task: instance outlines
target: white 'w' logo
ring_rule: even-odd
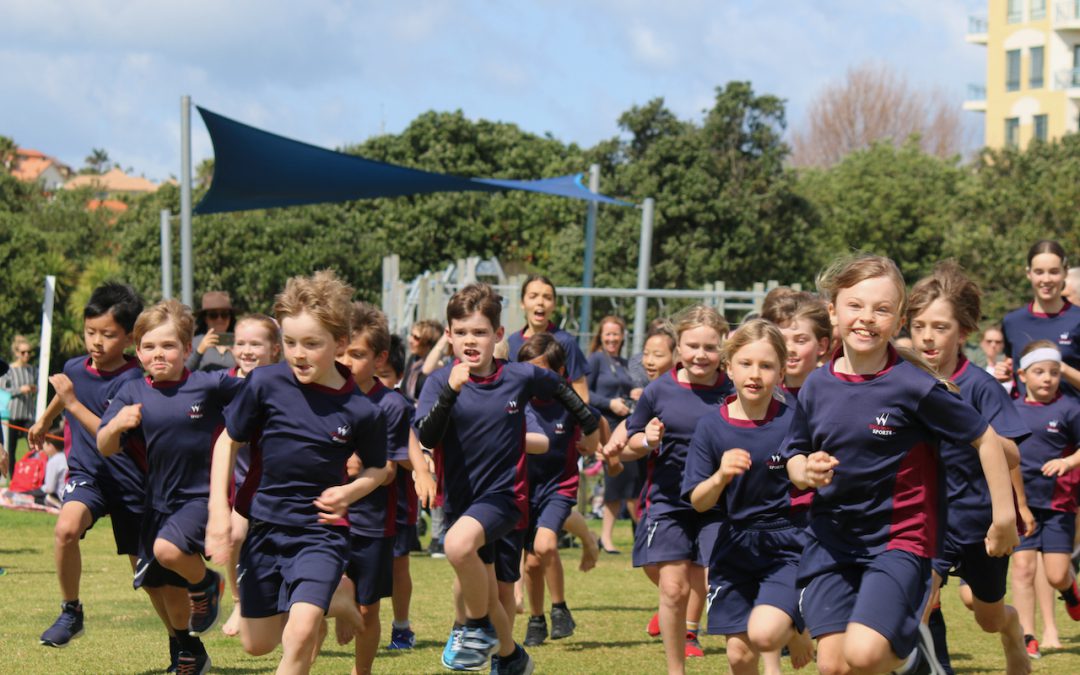
[[[883,413],[875,417],[878,426],[884,426],[887,424],[889,415],[888,413]]]

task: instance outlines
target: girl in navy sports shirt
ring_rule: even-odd
[[[1074,538],[1077,507],[1077,487],[1080,482],[1080,405],[1075,398],[1060,393],[1063,364],[1055,342],[1040,340],[1026,346],[1020,359],[1018,373],[1025,388],[1025,397],[1014,402],[1018,412],[1032,434],[1020,444],[1020,466],[1028,504],[1038,528],[1022,539],[1013,557],[1013,596],[1033,655],[1038,655],[1038,644],[1034,640],[1035,626],[1034,605],[1038,588],[1035,582],[1040,551],[1047,582],[1060,592],[1072,620],[1080,620],[1080,601],[1070,561]],[[1058,647],[1052,592],[1039,599],[1044,623],[1043,646]]]
[[[308,673],[324,632],[323,617],[339,584],[348,554],[348,528],[339,524],[350,505],[385,481],[386,431],[383,413],[359,390],[349,370],[335,361],[349,343],[352,289],[327,270],[309,277],[292,277],[274,303],[274,313],[282,328],[285,362],[255,369],[226,413],[226,428],[214,445],[206,551],[216,563],[224,565],[230,560],[230,521],[229,489],[237,450],[244,442],[253,442],[252,472],[258,467],[259,482],[250,507],[250,528],[240,556],[241,640],[246,652],[261,656],[283,645],[278,673]],[[348,457],[356,454],[366,468],[351,483],[341,485]]]
[[[700,514],[716,509],[724,517],[710,561],[708,632],[727,636],[726,654],[732,673],[758,673],[759,653],[777,651],[802,632],[795,579],[803,544],[802,529],[790,517],[789,483],[777,451],[786,436],[794,411],[772,395],[782,379],[789,351],[778,328],[761,318],[744,324],[729,337],[724,346],[724,357],[736,394],[698,422],[688,452],[681,490]],[[813,647],[808,638],[793,643],[792,664],[799,669],[813,659]],[[780,673],[778,660],[765,668],[767,673]]]
[[[970,604],[978,624],[986,632],[999,633],[1005,653],[1008,673],[1015,675],[1029,672],[1030,666],[1016,609],[1004,603],[1008,558],[988,556],[982,539],[992,520],[986,481],[982,472],[971,459],[972,448],[942,441],[939,452],[946,469],[948,509],[944,547],[933,561],[932,591],[928,609],[928,620],[943,667],[948,663],[944,624],[937,593],[950,572],[966,581],[973,597]],[[1027,437],[1029,430],[1017,414],[1007,393],[989,373],[968,361],[961,350],[968,336],[977,331],[981,310],[980,291],[956,263],[939,263],[932,275],[921,280],[912,288],[907,311],[909,327],[914,346],[940,377],[949,379],[959,387],[960,396],[984,417],[1001,439],[1011,471],[1018,477],[1019,452],[1015,443]],[[1023,515],[1026,511],[1022,483],[1018,495]]]
[[[732,390],[731,383],[720,369],[722,340],[728,329],[727,323],[715,309],[699,305],[686,309],[674,320],[680,364],[647,386],[627,424],[629,440],[619,455],[621,462],[648,456],[647,482],[642,494],[643,508],[635,536],[633,563],[635,567],[653,567],[658,575],[660,595],[659,621],[669,673],[683,673],[689,646],[698,655],[697,623],[689,624],[687,616],[699,616],[704,609],[706,588],[705,574],[719,521],[715,514],[698,514],[682,494],[681,484],[689,443],[699,419],[716,408]],[[612,446],[611,453],[618,454],[618,446]]]
[[[941,475],[936,446],[940,438],[977,447],[993,506],[993,520],[984,543],[990,556],[1006,556],[1017,542],[1008,468],[1000,442],[981,416],[934,377],[901,357],[889,342],[900,329],[906,303],[903,276],[891,259],[862,255],[837,261],[819,277],[819,288],[829,300],[829,311],[843,347],[828,365],[811,373],[800,392],[793,424],[782,451],[789,476],[798,488],[818,488],[812,504],[808,540],[800,565],[801,609],[812,636],[818,639],[817,666],[823,673],[909,671],[925,668],[934,656],[916,648],[922,611],[930,590],[930,561],[937,553],[943,529]]]

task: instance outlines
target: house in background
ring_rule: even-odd
[[[119,168],[114,168],[103,174],[84,174],[71,179],[64,185],[64,189],[73,190],[84,188],[89,188],[97,198],[102,200],[123,195],[138,195],[156,192],[160,186],[145,178],[129,176]]]
[[[11,176],[23,181],[38,183],[44,192],[54,192],[62,188],[73,174],[71,168],[55,159],[39,151],[28,148],[16,148],[10,171]]]

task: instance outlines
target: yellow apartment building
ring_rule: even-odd
[[[1080,130],[1080,0],[988,0],[987,15],[970,17],[966,42],[986,48],[987,78],[984,85],[970,84],[964,109],[985,114],[985,145],[994,149],[1009,145],[1023,148],[1033,139],[1051,139]]]

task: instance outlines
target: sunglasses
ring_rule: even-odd
[[[205,317],[209,319],[224,319],[231,318],[232,312],[228,310],[209,310],[205,312]]]
[[[29,355],[32,353],[31,350],[20,350],[16,352],[18,353],[16,354],[23,355]]]

